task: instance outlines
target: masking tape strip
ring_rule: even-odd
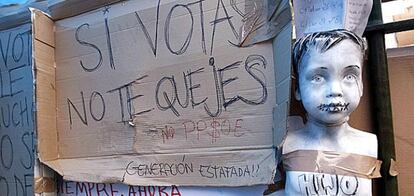
[[[399,174],[398,170],[398,166],[396,161],[393,159],[390,160],[390,164],[389,173],[390,175],[395,177],[396,176]]]
[[[55,192],[56,184],[54,179],[50,177],[37,177],[39,178],[35,178],[35,182],[34,185],[35,185],[34,189],[35,193],[46,193]]]
[[[346,153],[342,153],[326,151],[308,150],[298,150],[282,155],[283,166],[286,171],[298,171],[311,172],[332,174],[348,176],[353,176],[370,179],[375,178],[381,177],[380,171],[381,163],[383,162],[372,157],[354,154]]]

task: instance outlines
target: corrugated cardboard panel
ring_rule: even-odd
[[[57,143],[58,141],[56,129],[56,90],[55,77],[54,46],[53,21],[39,11],[33,10],[32,12],[34,32],[33,33],[35,38],[33,42],[34,48],[34,65],[36,84],[37,133],[38,137],[38,150],[41,155],[39,158],[43,161],[52,160],[58,158],[58,147]]]
[[[33,104],[33,88],[32,65],[31,58],[32,54],[31,33],[31,27],[29,23],[15,28],[0,31],[0,195],[33,195],[33,178],[35,142],[34,131]]]
[[[49,89],[51,94],[56,90],[57,134],[47,133],[44,138],[57,138],[44,146],[57,144],[57,152],[44,150],[40,154],[42,160],[69,180],[97,182],[122,182],[131,184],[152,185],[238,186],[270,183],[273,179],[276,166],[274,142],[274,117],[287,114],[275,115],[276,97],[280,97],[279,104],[284,105],[289,100],[278,92],[288,93],[289,78],[281,79],[276,91],[273,46],[270,41],[244,48],[238,47],[243,23],[244,1],[208,1],[194,2],[186,0],[157,2],[147,1],[128,1],[55,22],[55,35],[56,85]],[[190,171],[177,174],[172,165],[180,167],[192,165]],[[149,167],[160,172],[141,174],[142,167]],[[284,120],[277,119],[277,131],[285,125]],[[47,129],[52,130],[54,125],[48,125]],[[288,110],[278,110],[284,114]]]
[[[55,47],[54,26],[54,22],[47,16],[42,12],[37,10],[33,10],[32,12],[32,16],[34,23],[33,25],[34,29],[34,35],[36,40],[44,43],[52,47],[52,48]],[[48,58],[54,59],[52,55],[51,57]]]
[[[395,141],[396,148],[397,168],[399,173],[398,178],[398,186],[400,195],[410,195],[414,191],[414,187],[412,185],[414,181],[414,169],[412,165],[414,154],[413,145],[414,147],[414,136],[412,132],[414,128],[414,107],[411,105],[414,97],[414,47],[407,47],[405,48],[396,48],[387,51],[388,55],[388,66],[390,82],[390,86],[392,106],[392,110]]]

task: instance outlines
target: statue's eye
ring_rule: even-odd
[[[323,81],[325,79],[320,75],[317,75],[313,76],[311,81],[315,83],[319,83]]]
[[[347,75],[343,78],[347,81],[355,81],[356,80],[356,76],[353,74],[349,74]]]

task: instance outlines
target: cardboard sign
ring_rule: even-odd
[[[243,196],[262,195],[269,188],[265,185],[246,187],[188,187],[166,186],[136,186],[119,184],[103,183],[91,183],[81,182],[63,181],[58,184],[57,194],[60,196],[131,196],[145,196],[149,195],[172,196],[208,196],[212,195],[219,196]],[[284,195],[282,193],[273,193],[268,196]]]
[[[337,29],[346,29],[354,32],[360,36],[362,36],[368,21],[368,17],[372,8],[373,0],[346,0],[338,1],[316,0],[309,1],[293,0],[295,17],[296,37],[301,37],[305,34],[314,32],[318,32],[324,29],[325,31]]]
[[[128,1],[99,9],[77,16],[57,21],[51,27],[45,16],[35,16],[35,27],[52,34],[53,40],[36,32],[34,36],[45,38],[43,50],[50,50],[55,63],[49,62],[44,64],[45,75],[39,75],[39,91],[44,91],[43,98],[56,96],[56,100],[40,101],[38,108],[40,119],[39,128],[39,150],[41,160],[69,180],[96,182],[122,182],[130,184],[144,185],[239,186],[271,183],[276,171],[273,125],[276,102],[276,87],[273,45],[269,41],[244,48],[238,46],[244,19],[245,1],[193,1],[189,0],[169,1]],[[56,124],[46,123],[49,115],[51,119],[53,112],[57,112]],[[286,116],[286,109],[279,112],[279,116]],[[282,99],[281,104],[285,103],[289,99]],[[290,84],[284,80],[280,81],[284,84]]]
[[[0,31],[0,128],[0,195],[8,196],[15,195],[33,195],[34,161],[34,151],[35,147],[34,134],[34,122],[32,110],[33,96],[32,58],[31,27],[29,23],[18,27],[2,31]]]

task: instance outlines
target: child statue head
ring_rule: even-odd
[[[320,124],[327,126],[333,126],[342,124],[348,121],[350,113],[354,111],[358,105],[363,92],[362,77],[362,67],[365,48],[365,41],[351,31],[339,29],[335,30],[307,34],[296,41],[293,51],[293,61],[297,78],[297,88],[295,94],[296,98],[301,101],[308,114],[308,119]]]

